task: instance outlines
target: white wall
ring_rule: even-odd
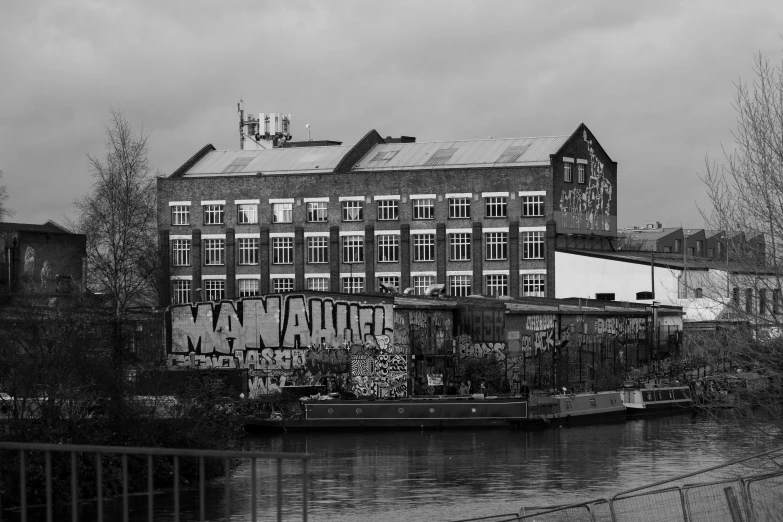
[[[651,291],[651,266],[562,252],[555,252],[556,282],[556,298],[578,297],[594,299],[597,293],[614,293],[617,301],[637,301],[636,292]],[[655,267],[654,272],[656,301],[662,304],[674,304],[678,297],[678,281],[681,271],[665,268]]]

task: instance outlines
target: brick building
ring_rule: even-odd
[[[158,213],[163,275],[162,305],[291,291],[310,290],[352,293],[378,291],[383,283],[420,294],[433,284],[443,284],[449,295],[555,296],[555,244],[568,240],[582,248],[607,249],[616,232],[617,164],[610,159],[583,123],[569,136],[416,143],[415,138],[383,138],[373,129],[352,147],[326,141],[320,146],[285,146],[256,150],[218,151],[208,144],[171,175],[158,180]]]
[[[69,293],[81,288],[83,277],[83,267],[86,254],[86,235],[76,234],[52,221],[43,224],[14,223],[8,222],[0,223],[0,251],[4,255],[0,261],[0,295],[6,294],[23,295],[41,294],[45,295]]]

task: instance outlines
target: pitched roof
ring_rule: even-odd
[[[216,150],[208,152],[182,175],[185,177],[224,175],[238,176],[243,175],[292,173],[330,173],[350,147],[345,146],[324,146],[322,147],[304,147],[278,148],[262,150],[234,150],[230,151]]]
[[[645,229],[630,229],[618,230],[619,235],[635,239],[646,241],[655,241],[681,229],[677,227],[675,228]]]
[[[374,145],[350,169],[355,172],[406,169],[457,168],[475,166],[545,166],[550,164],[550,155],[557,153],[571,136],[545,137],[490,139],[451,141],[395,143],[382,143]],[[172,177],[192,177],[226,175],[233,176],[296,173],[332,173],[354,146],[343,145],[334,146],[290,147],[261,150],[215,150],[208,145],[170,176]]]
[[[533,166],[550,164],[550,155],[554,154],[568,141],[569,135],[548,137],[520,138],[422,142],[418,143],[387,143],[376,145],[353,166],[352,171],[369,171],[407,169],[454,168],[477,166]]]
[[[13,231],[40,232],[49,233],[74,234],[73,232],[58,224],[50,220],[45,223],[40,225],[38,224],[20,223],[0,222],[0,230]]]

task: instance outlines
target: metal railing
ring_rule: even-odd
[[[457,522],[490,521],[525,521],[548,522],[560,521],[587,522],[702,522],[770,522],[780,520],[783,516],[783,448],[771,451],[618,493],[610,499],[599,499],[567,505],[542,507],[524,507],[517,513],[502,514],[489,517],[465,519]]]
[[[198,516],[200,521],[206,520],[206,487],[209,480],[206,471],[207,463],[214,465],[219,458],[223,466],[225,520],[230,520],[232,513],[232,470],[240,461],[250,461],[250,520],[257,521],[258,461],[274,461],[276,466],[276,517],[279,522],[283,515],[283,461],[297,461],[301,462],[301,505],[302,521],[307,522],[308,500],[307,467],[309,454],[244,451],[217,451],[207,450],[47,444],[0,442],[0,462],[6,470],[9,464],[8,455],[18,455],[18,503],[8,507],[2,494],[8,492],[15,479],[11,476],[0,476],[0,522],[18,508],[20,522],[28,522],[28,497],[33,486],[28,468],[34,457],[43,455],[43,472],[35,466],[33,479],[45,483],[45,501],[46,521],[51,522],[55,519],[55,508],[62,506],[53,499],[69,495],[63,490],[64,482],[70,482],[70,521],[75,522],[79,519],[80,502],[97,502],[97,522],[104,522],[104,503],[115,496],[107,497],[104,491],[105,482],[120,476],[121,492],[116,498],[122,500],[122,521],[127,522],[129,518],[129,496],[140,494],[147,496],[147,520],[155,520],[154,496],[162,484],[155,484],[155,458],[171,458],[173,466],[172,479],[174,521],[179,522],[181,514],[180,491],[182,478],[180,464],[186,461],[191,464],[198,462]],[[85,455],[94,454],[95,498],[79,499],[79,468],[85,481]],[[135,468],[146,466],[146,490],[129,489],[129,457],[134,459]],[[53,486],[53,458],[58,458],[58,465],[57,488]],[[62,466],[70,468],[70,479],[63,479]],[[70,464],[62,459],[70,453]],[[139,483],[138,477],[134,477],[133,483]],[[120,457],[118,470],[116,457]]]

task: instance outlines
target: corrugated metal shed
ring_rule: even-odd
[[[243,175],[291,173],[330,173],[350,148],[346,146],[329,146],[322,147],[282,148],[263,150],[249,150],[215,151],[210,152],[183,175],[186,177],[210,176],[219,175]]]
[[[433,168],[436,164],[438,168],[451,168],[494,165],[503,166],[533,166],[550,164],[550,155],[556,153],[569,138],[569,136],[499,139],[410,143],[393,143],[376,145],[353,167],[352,171],[362,171]],[[453,153],[438,152],[453,149]]]

